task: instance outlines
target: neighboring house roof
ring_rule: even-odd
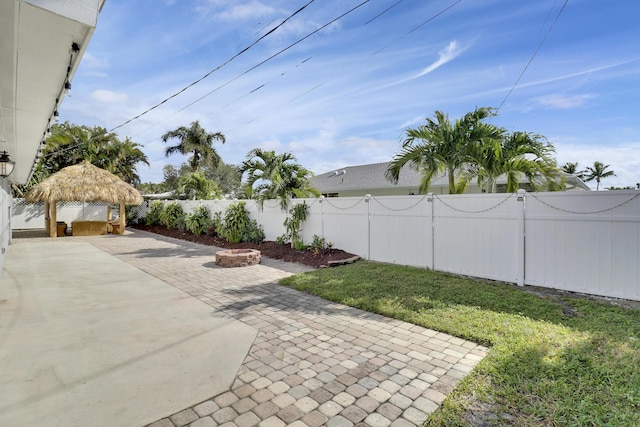
[[[386,178],[385,174],[390,162],[344,167],[312,177],[312,184],[322,193],[334,193],[342,191],[359,190],[375,188],[375,189],[392,188],[418,188],[420,180],[420,174],[406,165],[402,170],[397,184],[393,183]],[[431,186],[435,186],[442,182],[446,184],[446,177],[442,176],[432,181]]]
[[[406,164],[401,171],[397,184],[393,183],[386,178],[385,174],[390,162],[378,163],[344,167],[312,177],[312,185],[324,194],[337,193],[348,191],[392,189],[408,189],[412,192],[417,192],[420,181],[420,173]],[[566,175],[568,189],[590,190],[588,186],[578,178],[572,175]],[[444,173],[431,180],[430,186],[432,189],[448,187],[448,175]],[[497,184],[507,184],[506,176],[502,176],[497,179]],[[522,182],[526,181],[524,177]]]

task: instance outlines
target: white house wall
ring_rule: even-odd
[[[12,199],[9,191],[8,180],[0,178],[0,280],[2,273],[6,253],[11,242],[11,213]]]

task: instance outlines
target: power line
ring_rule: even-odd
[[[445,8],[428,19],[409,31],[397,39],[386,45],[372,54],[372,55],[376,55],[390,46],[396,43],[403,38],[408,35],[416,31],[423,26],[427,24],[443,14],[461,2],[463,0],[458,0]]]
[[[405,0],[399,0],[394,4],[390,6],[375,16],[364,23],[364,25],[366,25],[370,23],[389,11],[390,10],[404,1]]]
[[[569,0],[565,0],[565,1],[545,35],[533,53],[531,57],[520,74],[517,79],[500,104],[496,110],[496,114],[497,114],[516,87],[522,78],[536,56],[541,49],[547,38],[551,32],[559,18],[562,13],[567,5]]]
[[[365,0],[357,5],[313,31],[277,52],[233,78],[222,84],[190,103],[173,113],[172,116],[186,109],[221,89],[268,62],[315,34],[361,7],[371,0]]]
[[[279,24],[249,45],[220,65],[211,70],[201,77],[165,99],[132,118],[113,128],[108,132],[111,132],[128,124],[162,105],[168,101],[176,97],[190,88],[199,83],[210,75],[222,68],[238,57],[246,52],[275,31],[285,24],[285,23],[308,7],[308,6],[316,0],[311,0],[285,19]]]

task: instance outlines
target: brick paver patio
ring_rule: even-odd
[[[229,269],[216,266],[214,253],[217,249],[137,231],[125,236],[109,236],[85,239],[103,250],[180,289],[214,308],[219,315],[233,317],[257,329],[258,335],[243,363],[230,390],[154,423],[150,427],[271,426],[412,426],[421,425],[455,386],[488,353],[485,347],[445,334],[324,300],[277,284],[278,279],[309,269],[304,266],[265,259],[260,265]]]

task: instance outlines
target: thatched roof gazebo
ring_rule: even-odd
[[[125,210],[125,205],[139,205],[143,203],[143,198],[139,191],[129,184],[110,172],[95,166],[86,161],[82,163],[64,168],[49,177],[29,190],[25,197],[26,201],[31,203],[41,201],[45,202],[45,215],[48,220],[46,224],[47,231],[51,237],[57,237],[56,216],[56,202],[61,201],[106,202],[120,205],[120,216],[119,223],[114,225],[113,232],[120,234],[124,233],[126,215]],[[107,220],[110,221],[110,208]]]

